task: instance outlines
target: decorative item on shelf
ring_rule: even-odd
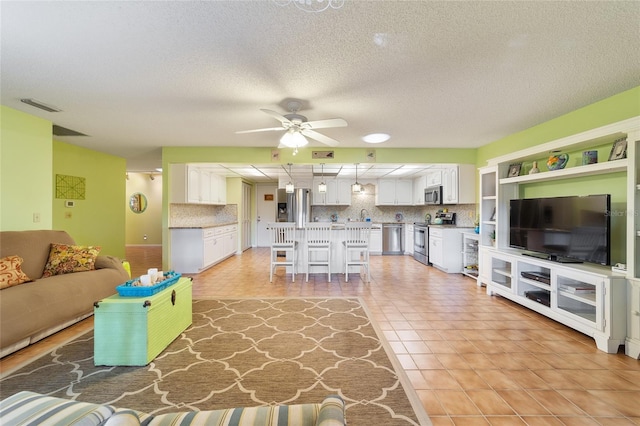
[[[480,224],[479,215],[476,215],[476,219],[474,221],[474,230],[475,234],[479,234],[480,232]]]
[[[533,174],[539,173],[540,171],[538,167],[538,163],[537,161],[533,161],[532,168],[529,172],[530,175]]]
[[[587,151],[582,152],[582,165],[596,164],[598,161],[598,151],[596,150],[591,150]]]
[[[491,215],[489,221],[493,221],[492,222],[496,220],[496,207],[494,207]]]
[[[623,159],[627,158],[627,138],[625,137],[619,139],[615,141],[610,152],[609,161]]]
[[[569,154],[558,154],[559,151],[552,151],[550,156],[547,162],[547,166],[550,171],[553,171],[563,169],[566,165],[569,159]]]
[[[493,230],[489,233],[489,237],[491,241],[491,245],[494,246],[495,246],[496,233],[495,230]]]
[[[523,163],[514,163],[509,166],[509,170],[507,178],[508,177],[515,177],[519,176],[521,170],[522,164]]]

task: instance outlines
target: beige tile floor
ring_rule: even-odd
[[[360,296],[367,304],[399,359],[435,425],[640,425],[640,362],[620,354],[609,355],[597,350],[592,339],[502,298],[487,296],[484,288],[477,288],[474,280],[458,275],[449,275],[418,263],[408,256],[372,256],[371,261],[371,283],[365,283],[354,274],[346,284],[343,275],[334,274],[328,283],[325,274],[311,275],[309,283],[304,283],[304,275],[297,275],[295,282],[279,268],[273,283],[269,282],[269,249],[251,249],[194,277],[194,297],[345,296]],[[36,356],[76,332],[92,327],[92,318],[79,325],[20,352],[0,360],[2,370]],[[161,266],[159,249],[147,250],[137,248],[126,251],[134,275],[138,275],[148,267]]]

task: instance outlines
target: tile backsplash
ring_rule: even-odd
[[[169,210],[169,227],[204,227],[221,225],[238,221],[238,208],[237,204],[230,204],[222,206],[214,205],[192,204],[183,204],[171,203]]]

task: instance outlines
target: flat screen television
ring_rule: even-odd
[[[610,194],[599,195],[544,198],[520,199],[510,201],[510,247],[521,249],[533,253],[525,253],[563,262],[586,262],[610,266]]]

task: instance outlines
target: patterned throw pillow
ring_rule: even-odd
[[[63,274],[75,272],[87,271],[95,269],[95,261],[101,248],[98,246],[82,246],[52,243],[48,260],[43,273],[43,278]]]
[[[20,256],[14,255],[0,259],[0,289],[8,288],[8,287],[30,281],[30,279],[21,269],[21,265],[23,260]]]

